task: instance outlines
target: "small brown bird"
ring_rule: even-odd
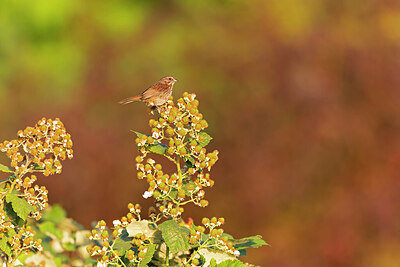
[[[174,83],[178,80],[171,76],[166,76],[161,79],[146,90],[142,93],[136,96],[130,97],[119,101],[119,104],[126,104],[138,101],[144,102],[149,106],[153,108],[157,108],[161,106],[167,102],[172,93]]]

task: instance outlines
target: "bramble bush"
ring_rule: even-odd
[[[103,219],[97,222],[94,229],[89,231],[67,217],[64,210],[59,206],[48,207],[47,191],[45,187],[33,184],[37,181],[36,172],[46,176],[61,173],[62,167],[61,161],[73,157],[71,137],[60,120],[42,119],[34,126],[18,132],[18,139],[1,143],[0,148],[11,160],[10,167],[0,164],[0,171],[10,173],[9,177],[0,183],[0,259],[8,266],[23,265],[62,266],[246,266],[239,258],[246,255],[246,249],[267,245],[259,235],[235,240],[220,227],[226,222],[222,217],[203,218],[201,222],[196,224],[191,218],[183,220],[184,206],[191,203],[203,208],[209,204],[205,197],[205,189],[214,185],[209,172],[218,159],[218,151],[207,152],[206,147],[212,139],[204,130],[209,126],[198,109],[199,103],[194,94],[185,93],[175,104],[171,98],[159,111],[157,119],[150,119],[151,134],[136,133],[136,143],[140,155],[136,157],[137,177],[141,180],[146,180],[149,186],[142,196],[146,198],[154,197],[155,205],[149,209],[147,218],[142,218],[141,205],[129,203],[127,214],[121,218],[114,220],[109,227]],[[155,153],[176,166],[176,172],[168,174],[164,172],[161,163],[152,158]]]

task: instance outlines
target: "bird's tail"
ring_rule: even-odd
[[[137,95],[137,96],[130,97],[122,100],[118,102],[118,103],[123,105],[138,101],[140,101],[142,97],[141,95]]]

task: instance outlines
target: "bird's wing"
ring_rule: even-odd
[[[163,91],[168,88],[168,84],[165,84],[157,83],[155,84],[146,90],[142,93],[142,100],[148,99],[154,96],[155,96],[159,95],[161,91]]]

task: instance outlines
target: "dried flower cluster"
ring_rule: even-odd
[[[30,173],[42,173],[46,176],[61,173],[62,169],[61,161],[73,157],[72,143],[70,134],[67,133],[63,124],[58,118],[54,120],[42,118],[34,127],[28,127],[24,130],[18,131],[17,139],[0,143],[0,151],[5,153],[11,160],[10,167],[7,171],[12,174],[5,180],[0,183],[0,244],[3,256],[10,263],[14,262],[21,253],[26,253],[29,251],[42,251],[41,239],[34,239],[35,233],[27,224],[27,218],[33,218],[37,220],[41,218],[43,209],[48,206],[48,190],[43,186],[33,185],[37,178],[35,174],[27,175]]]
[[[208,153],[205,147],[212,138],[203,130],[208,127],[208,123],[198,109],[199,102],[195,98],[195,94],[184,93],[182,98],[178,98],[176,107],[171,99],[167,102],[162,112],[157,120],[151,119],[149,123],[152,133],[151,135],[145,135],[137,133],[138,137],[136,141],[138,149],[141,153],[136,159],[139,179],[146,179],[149,184],[149,189],[142,195],[146,198],[152,196],[158,201],[157,206],[163,217],[171,218],[179,218],[183,211],[183,205],[190,203],[203,207],[208,206],[208,201],[204,199],[205,192],[203,188],[213,186],[214,182],[210,177],[209,171],[218,159],[218,150]],[[164,173],[160,164],[157,164],[155,160],[147,156],[151,152],[163,155],[177,166],[177,171],[171,175]]]

